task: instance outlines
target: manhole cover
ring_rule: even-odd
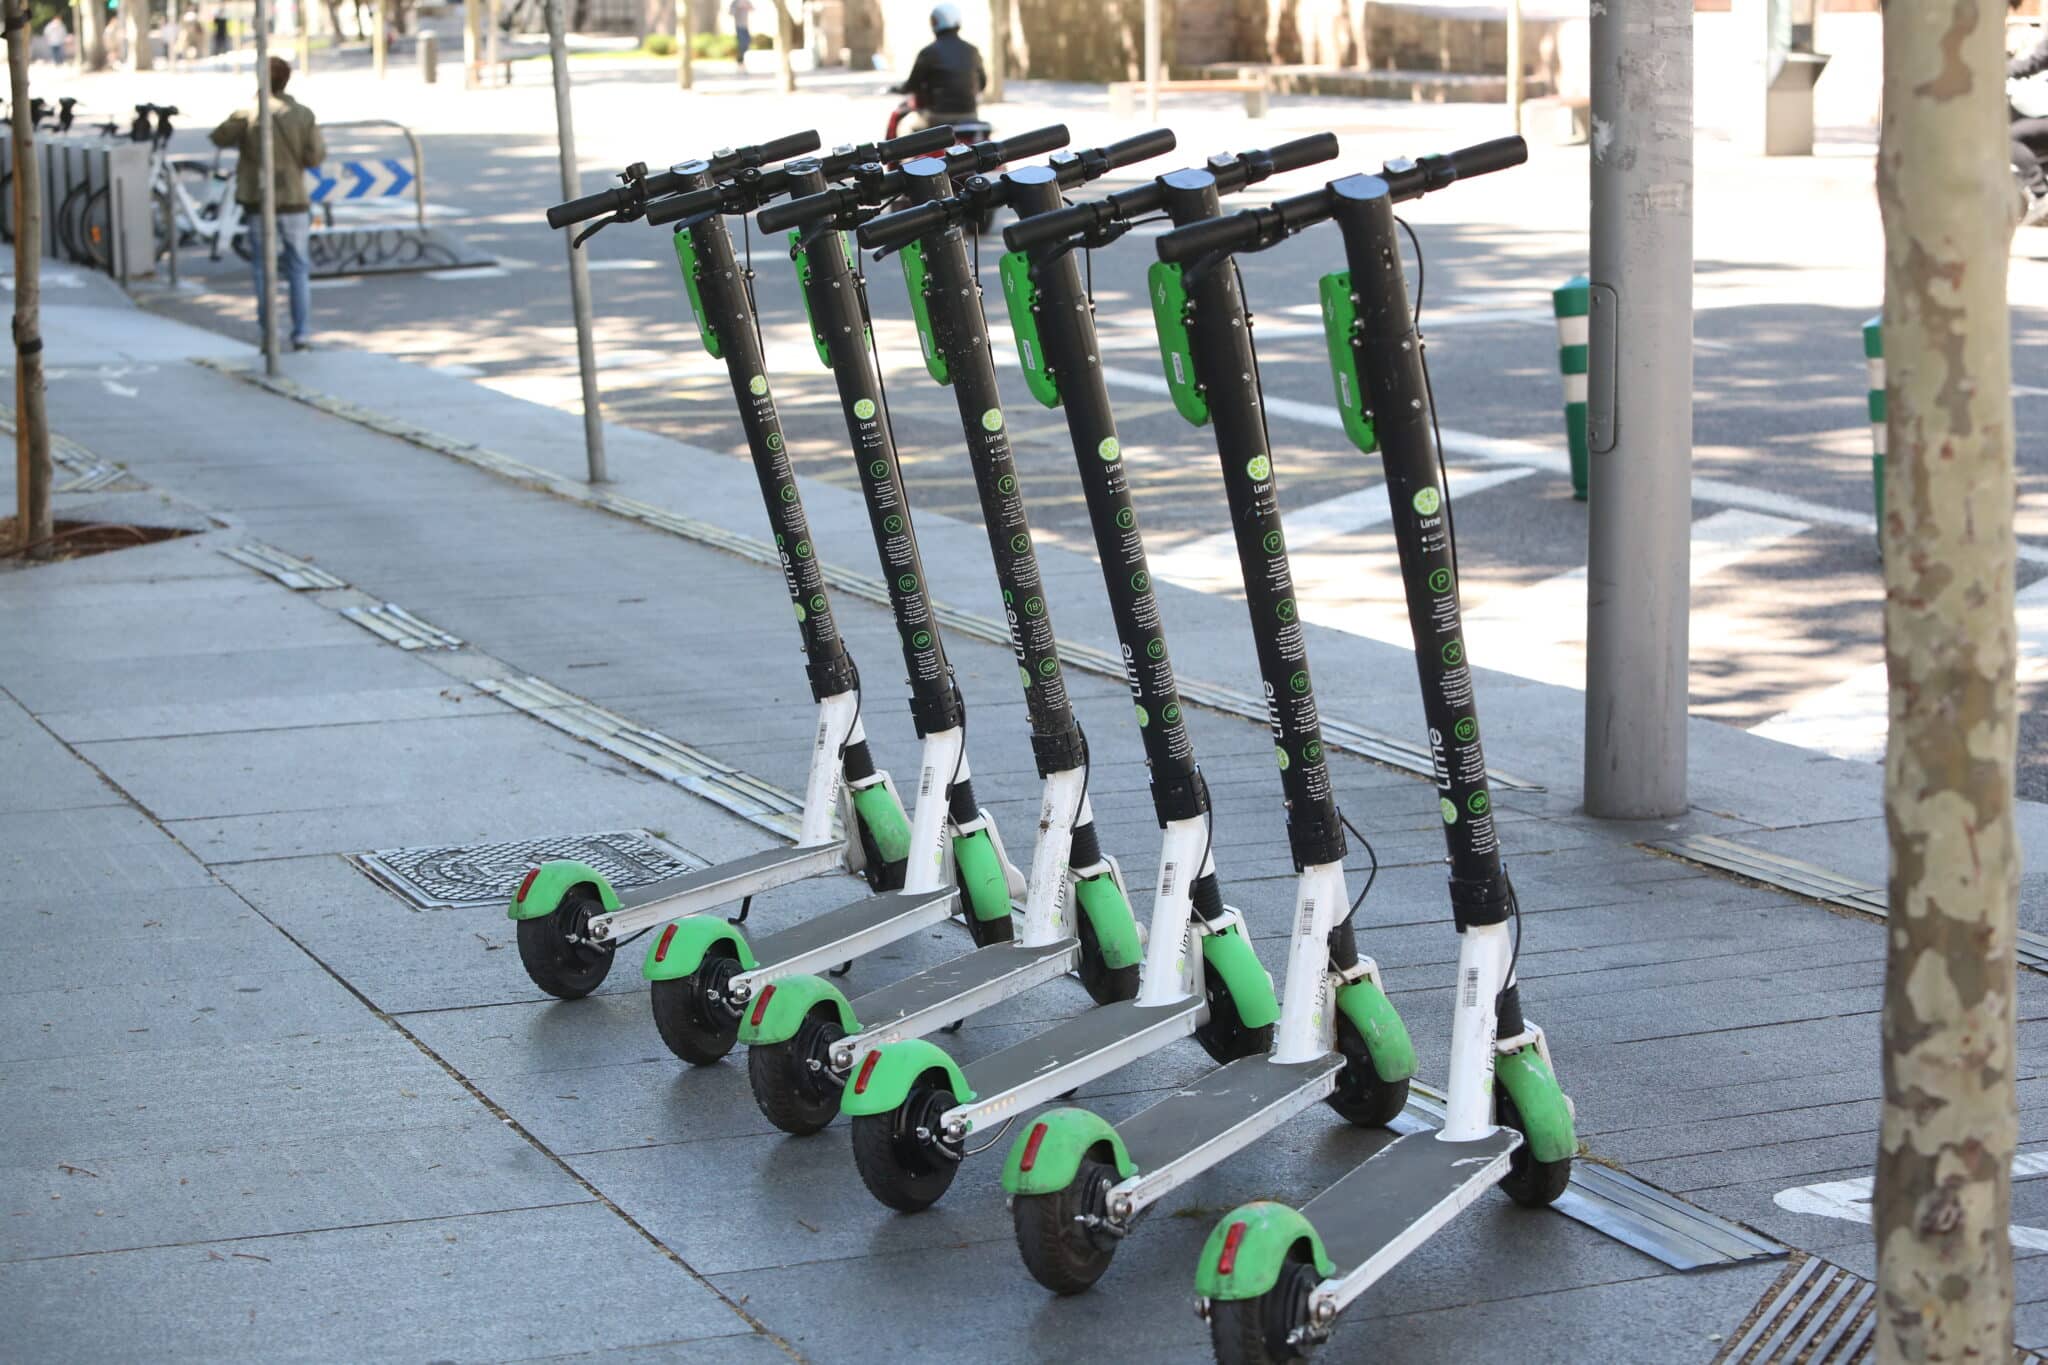
[[[374,879],[422,909],[500,906],[507,901],[528,869],[548,860],[571,859],[585,862],[604,875],[615,890],[626,890],[705,866],[705,861],[643,829],[473,845],[444,845],[378,850],[356,855],[353,861]]]

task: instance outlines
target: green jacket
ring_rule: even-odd
[[[287,95],[275,95],[272,101],[273,145],[273,172],[277,212],[308,212],[309,205],[306,171],[322,164],[327,153],[313,112]],[[238,155],[236,201],[245,209],[254,211],[260,207],[260,149],[257,144],[258,113],[252,108],[236,112],[214,129],[210,139],[216,147],[237,149]]]

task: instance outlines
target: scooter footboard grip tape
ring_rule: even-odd
[[[1275,174],[1320,163],[1335,158],[1340,148],[1335,134],[1326,132],[1276,145],[1268,151]]]
[[[899,161],[939,151],[953,144],[955,137],[952,125],[940,125],[876,144],[876,149],[881,161]]]
[[[1109,145],[1104,149],[1109,167],[1115,169],[1166,154],[1177,147],[1177,137],[1171,129],[1160,128]]]

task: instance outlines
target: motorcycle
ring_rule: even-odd
[[[988,121],[977,118],[953,123],[956,145],[971,145],[991,140],[993,136],[992,126]],[[916,95],[906,94],[889,116],[886,127],[885,140],[893,139],[910,130],[901,126],[919,108]],[[979,235],[988,235],[993,229],[995,210],[991,208],[983,213],[976,226]],[[898,204],[894,208],[907,207],[907,204]]]

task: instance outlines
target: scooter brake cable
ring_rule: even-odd
[[[747,299],[755,337],[757,350],[766,351],[762,338],[754,286],[754,272],[751,261],[751,222],[745,215],[741,215],[743,235],[743,265],[741,273],[742,285]]]

